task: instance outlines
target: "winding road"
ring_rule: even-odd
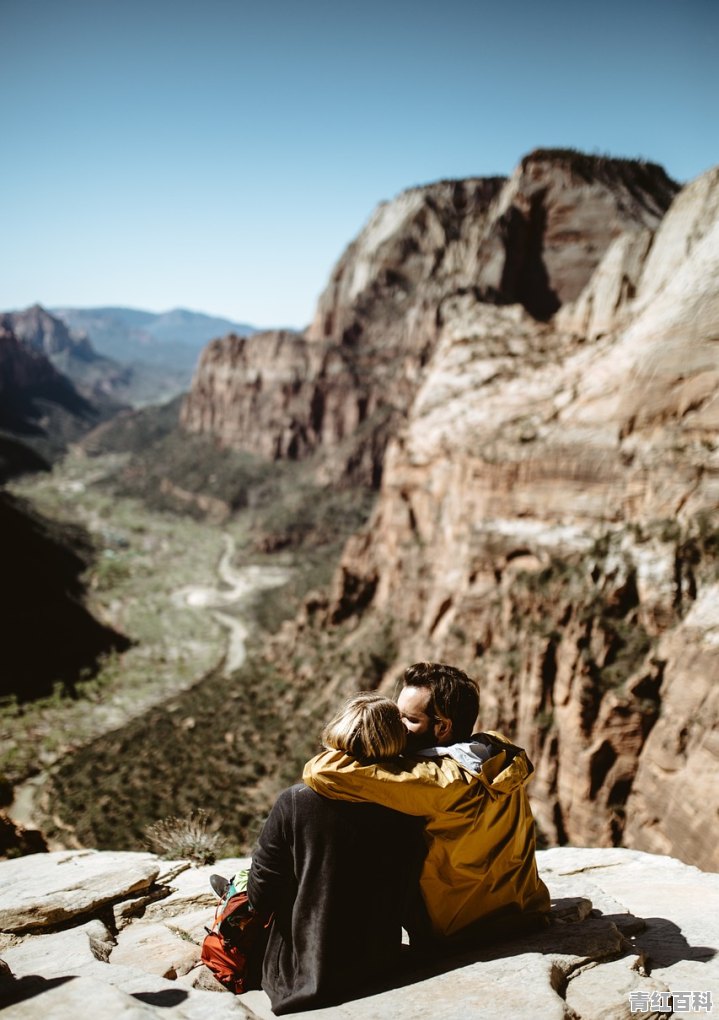
[[[170,597],[173,603],[199,609],[206,609],[229,634],[224,659],[225,672],[233,672],[243,664],[246,658],[246,642],[248,635],[248,623],[241,618],[226,611],[231,608],[240,611],[253,595],[262,590],[280,586],[286,582],[290,575],[290,570],[284,567],[252,565],[236,568],[231,564],[236,550],[235,540],[225,532],[224,539],[225,547],[217,568],[220,585],[216,588],[205,585],[188,585],[174,591]],[[13,820],[28,828],[35,828],[40,824],[36,817],[34,806],[42,791],[47,774],[43,772],[18,785],[14,791],[14,799],[9,811]]]
[[[218,565],[218,576],[224,587],[220,588],[192,585],[184,586],[173,593],[172,598],[174,602],[195,608],[207,608],[215,620],[229,632],[225,664],[225,670],[232,673],[244,663],[246,656],[247,625],[242,619],[221,610],[233,606],[239,609],[252,596],[262,590],[282,585],[288,580],[290,572],[288,567],[249,565],[236,569],[232,563],[236,548],[234,539],[225,533],[225,549]]]

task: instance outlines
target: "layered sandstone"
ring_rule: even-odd
[[[224,444],[270,456],[306,456],[320,449],[325,459],[320,476],[336,481],[364,464],[364,481],[378,480],[386,439],[400,427],[439,341],[447,304],[466,294],[483,304],[521,304],[535,319],[546,320],[560,305],[577,298],[615,238],[645,236],[656,228],[677,188],[659,167],[626,161],[595,159],[575,153],[540,151],[526,157],[511,177],[446,181],[411,189],[378,207],[363,230],[341,256],[319,301],[314,319],[306,334],[264,334],[241,342],[235,337],[213,343],[200,362],[183,417],[184,427],[216,436]]]
[[[546,319],[563,304],[577,298],[613,241],[621,235],[656,229],[678,188],[657,165],[588,157],[577,153],[540,149],[524,158],[511,177],[448,181],[406,191],[392,202],[380,205],[362,232],[341,257],[319,302],[309,336],[356,341],[372,306],[386,303],[389,290],[398,305],[403,295],[436,282],[438,298],[470,288],[485,301],[522,304],[535,318]]]
[[[719,805],[719,706],[714,695],[719,672],[719,600],[715,581],[719,554],[719,401],[719,208],[719,171],[711,171],[679,194],[635,275],[636,293],[612,320],[616,291],[592,278],[576,302],[580,308],[588,293],[611,295],[612,308],[595,304],[588,336],[576,332],[583,316],[575,314],[571,333],[538,323],[519,306],[494,308],[466,294],[447,304],[438,346],[414,400],[407,425],[388,448],[379,505],[366,531],[347,545],[328,613],[330,620],[361,619],[360,629],[391,617],[399,641],[397,662],[425,658],[455,661],[483,680],[482,724],[510,730],[538,764],[534,795],[540,827],[551,841],[629,842],[633,846],[660,849],[715,869],[719,864],[712,828]],[[606,324],[602,337],[591,327],[600,316]],[[570,307],[560,321],[572,321]]]
[[[224,446],[251,450],[269,459],[294,459],[311,454],[321,440],[325,426],[329,425],[327,442],[357,427],[360,413],[347,380],[347,370],[339,355],[324,346],[309,343],[302,335],[286,331],[268,331],[247,338],[234,335],[210,343],[204,352],[194,385],[183,406],[180,422],[190,431],[208,433],[216,437]],[[339,392],[332,392],[335,380],[339,381]]]
[[[549,842],[621,843],[668,852],[707,867],[719,867],[712,826],[719,804],[714,682],[719,676],[716,582],[719,547],[719,403],[719,289],[719,171],[712,171],[680,190],[652,165],[541,151],[527,157],[508,180],[445,182],[411,190],[380,207],[337,264],[307,334],[262,342],[219,341],[199,368],[185,423],[267,456],[315,456],[326,479],[346,478],[349,463],[372,437],[372,478],[382,479],[378,505],[368,526],[348,543],[329,595],[316,594],[267,654],[304,688],[314,677],[314,701],[329,703],[358,685],[391,683],[407,661],[435,658],[455,662],[482,680],[482,725],[502,729],[525,746],[538,767],[532,793],[540,829]],[[332,414],[317,424],[312,412],[321,395],[332,394]]]

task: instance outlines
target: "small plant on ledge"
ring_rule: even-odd
[[[210,818],[204,810],[200,809],[184,817],[169,817],[154,823],[147,827],[145,831],[147,844],[151,851],[166,859],[177,860],[186,859],[201,865],[214,863],[222,849],[223,840],[218,832],[212,830]]]

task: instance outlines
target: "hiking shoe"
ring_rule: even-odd
[[[217,874],[212,874],[209,879],[211,887],[217,896],[222,900],[224,900],[229,890],[231,884],[229,880]]]

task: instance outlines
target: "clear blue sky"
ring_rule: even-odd
[[[719,4],[714,0],[570,0],[63,0],[0,0],[0,126],[2,131],[0,311],[39,301],[47,306],[119,304],[159,311],[181,306],[262,325],[306,325],[335,260],[378,203],[409,186],[441,178],[510,173],[523,154],[538,146],[561,146],[657,161],[682,182],[719,162]]]

